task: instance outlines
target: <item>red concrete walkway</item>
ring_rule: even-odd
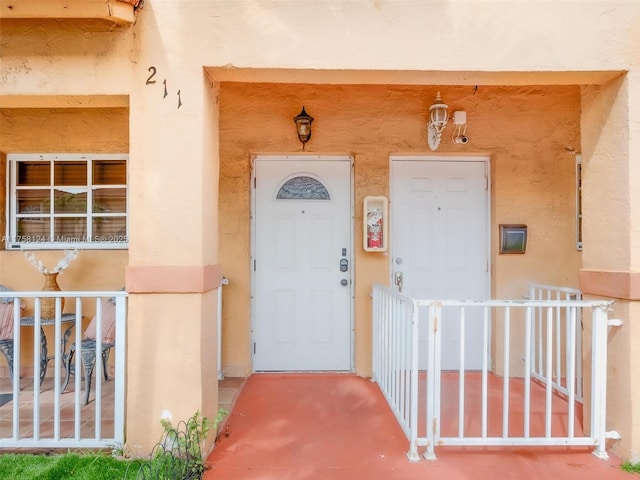
[[[596,458],[589,449],[543,448],[518,449],[476,448],[436,448],[437,462],[410,463],[406,457],[408,442],[376,385],[367,379],[347,374],[253,374],[247,381],[228,420],[229,436],[222,439],[208,459],[210,468],[204,480],[388,480],[460,479],[523,480],[559,479],[564,480],[633,480],[639,477],[619,470],[620,461],[614,457],[607,461]]]

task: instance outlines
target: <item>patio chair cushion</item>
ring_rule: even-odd
[[[12,303],[0,303],[0,340],[4,340],[13,338],[14,328],[14,307]]]
[[[116,312],[115,305],[107,299],[102,302],[102,342],[105,343],[111,344],[115,343],[115,323]],[[85,331],[84,338],[90,340],[96,341],[96,336],[97,320],[95,315]]]

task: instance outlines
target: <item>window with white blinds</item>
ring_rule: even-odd
[[[8,249],[62,248],[128,248],[128,226],[127,209],[128,203],[127,170],[128,154],[8,154],[7,163],[10,194],[8,203],[6,245]]]

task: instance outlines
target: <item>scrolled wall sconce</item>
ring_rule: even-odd
[[[299,139],[302,144],[303,152],[306,144],[310,139],[312,133],[311,126],[312,121],[313,123],[314,118],[307,114],[303,105],[301,113],[296,116],[293,119],[296,125],[297,133]]]
[[[437,92],[435,102],[429,107],[430,115],[427,134],[429,147],[433,150],[435,150],[439,147],[442,133],[446,125],[449,118],[448,115],[448,105],[443,102],[440,95],[440,92]]]
[[[427,138],[430,149],[435,151],[439,147],[443,132],[449,120],[448,106],[442,99],[439,92],[437,92],[435,102],[429,107],[430,113],[427,131]],[[452,142],[456,144],[467,144],[469,139],[466,135],[466,111],[455,111],[453,114],[453,121],[455,129],[452,135]]]

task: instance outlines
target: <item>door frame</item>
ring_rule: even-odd
[[[350,191],[348,196],[349,200],[349,222],[348,243],[350,247],[348,254],[349,263],[351,267],[349,271],[349,326],[350,336],[349,340],[350,348],[350,372],[355,372],[355,287],[354,283],[355,273],[354,214],[354,157],[350,155],[329,155],[285,154],[281,155],[267,154],[257,154],[251,156],[250,161],[251,176],[250,187],[251,192],[250,205],[250,257],[249,261],[251,297],[250,308],[250,327],[249,344],[251,371],[255,373],[254,364],[254,354],[253,347],[255,339],[256,313],[256,295],[257,283],[254,265],[256,257],[256,163],[274,161],[304,161],[308,162],[321,161],[336,161],[349,162],[350,179],[349,184]]]
[[[483,162],[486,181],[485,192],[485,232],[486,290],[487,299],[493,298],[492,252],[492,231],[491,202],[492,196],[491,173],[491,157],[488,155],[469,155],[465,156],[455,155],[390,155],[389,160],[389,184],[390,216],[394,214],[394,171],[392,167],[394,161],[439,162]],[[394,231],[390,230],[389,273],[389,284],[393,289],[395,285],[393,277],[393,260],[394,256],[393,235]],[[494,366],[493,353],[490,349],[489,355],[490,369]],[[490,317],[489,322],[489,339],[492,335],[492,322]]]

